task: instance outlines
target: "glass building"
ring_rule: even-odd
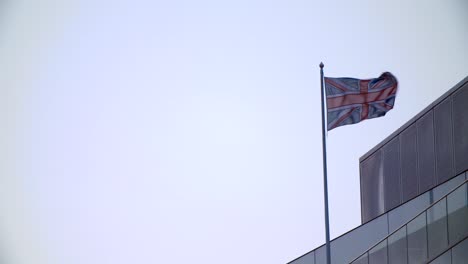
[[[331,263],[373,264],[454,263],[468,263],[468,76],[371,150],[360,158],[361,213],[362,225],[338,237],[331,241]],[[293,260],[287,264],[326,264],[325,244]]]

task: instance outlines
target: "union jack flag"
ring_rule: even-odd
[[[384,116],[387,112],[393,108],[397,90],[398,83],[396,78],[389,72],[385,72],[378,78],[364,80],[351,78],[333,78],[325,77],[325,87],[327,98],[327,129],[330,130],[340,126],[357,123],[363,120]]]

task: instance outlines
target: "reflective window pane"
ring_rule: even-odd
[[[454,244],[465,237],[468,233],[468,199],[467,192],[468,184],[465,184],[447,196],[448,216],[448,222],[449,232],[448,232],[450,244]]]
[[[426,222],[426,212],[420,215],[413,220],[407,224],[408,250],[408,260],[409,264],[418,263],[423,263],[427,258],[427,245]]]
[[[388,235],[388,221],[386,215],[383,215],[353,230],[345,235],[333,240],[331,244],[332,264],[336,264],[347,263],[359,256],[384,238]]]
[[[315,250],[315,260],[316,264],[326,264],[326,249],[325,245],[324,245],[319,248]]]
[[[454,178],[440,185],[433,189],[433,197],[435,201],[445,196],[451,191],[464,182],[465,178],[464,174],[460,174]]]
[[[427,210],[427,228],[428,242],[429,258],[433,258],[442,252],[448,247],[447,228],[446,201],[446,197],[432,206]]]
[[[369,251],[369,264],[386,264],[388,263],[387,256],[387,240],[384,240],[378,244],[370,250]]]
[[[388,213],[389,221],[390,233],[394,231],[399,228],[405,224],[419,213],[426,209],[430,204],[430,197],[428,192],[423,194],[393,210]]]
[[[391,264],[406,264],[407,262],[407,249],[406,226],[403,227],[390,236],[388,238],[388,263]]]
[[[465,239],[464,241],[452,248],[452,264],[466,264],[468,260],[468,239]]]
[[[442,255],[438,257],[434,260],[429,263],[432,264],[450,264],[451,262],[451,250],[449,250]]]
[[[368,254],[366,251],[366,254],[365,254],[356,260],[351,263],[353,264],[369,264],[368,259]]]
[[[291,264],[315,264],[315,251],[312,251],[301,257],[291,262]]]

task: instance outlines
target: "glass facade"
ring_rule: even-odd
[[[388,263],[387,254],[387,249],[388,245],[387,243],[387,239],[374,246],[371,250],[370,248],[368,255],[369,260],[369,264],[386,264]]]
[[[331,245],[332,259],[333,264],[345,263],[350,260],[354,258],[380,241],[384,237],[388,235],[388,221],[387,216],[383,215],[365,225],[358,228],[350,232],[345,235],[335,239]]]
[[[369,264],[368,253],[365,254],[360,257],[355,261],[354,260],[353,264]]]
[[[454,244],[465,236],[463,235],[468,233],[468,184],[465,184],[465,188],[458,188],[447,196],[448,227],[448,232],[449,240],[450,244]]]
[[[433,197],[434,201],[438,200],[443,197],[452,190],[456,188],[458,186],[465,181],[465,173],[463,173],[442,184],[436,187],[432,190],[433,194]]]
[[[315,252],[315,260],[316,264],[325,264],[326,262],[326,248],[324,244],[323,246],[319,247]]]
[[[427,244],[426,221],[426,212],[423,213],[411,221],[407,225],[407,243],[408,247],[407,251],[408,255],[408,263],[422,263],[427,257]]]
[[[436,203],[430,208],[428,209],[426,214],[427,218],[427,226],[428,246],[429,258],[436,256],[441,252],[447,248],[448,244],[447,219],[447,208],[446,204],[448,199],[444,198]]]
[[[293,262],[296,264],[315,264],[315,251],[312,251],[297,259],[298,260]]]
[[[428,208],[402,227],[378,243],[373,247],[362,255],[368,259],[369,264],[376,263],[405,263],[409,264],[426,263],[457,263],[468,263],[468,242],[465,242],[468,236],[468,181],[466,180],[454,190],[434,203]],[[351,263],[358,263],[356,260]]]
[[[468,184],[464,182],[466,177],[464,172],[456,177],[450,180],[367,223],[331,241],[331,263],[336,264],[347,263],[367,251],[367,257],[362,256],[361,263],[378,263],[380,254],[375,247],[373,252],[368,251],[387,236],[385,249],[387,258],[380,261],[391,264],[403,264],[418,263],[422,260],[426,261],[439,254],[449,246],[454,244],[463,239],[465,234],[468,234]],[[291,262],[291,264],[326,264],[326,258],[325,245],[322,246]],[[423,214],[415,218],[416,214],[423,211]],[[431,199],[436,202],[431,205]],[[461,187],[463,183],[466,188]]]
[[[407,253],[408,248],[407,243],[407,233],[406,226],[404,226],[398,230],[394,233],[388,237],[387,242],[388,240],[388,263],[391,264],[407,264],[407,257],[408,251]]]
[[[389,212],[388,211],[389,225],[389,231],[392,232],[406,223],[413,218],[417,213],[422,211],[427,208],[430,204],[430,193],[428,192],[423,194],[395,209]]]
[[[451,263],[451,257],[452,259],[451,252],[450,250],[449,250],[431,262],[429,263],[434,264],[447,264]]]
[[[467,263],[468,257],[468,239],[465,239],[464,241],[459,244],[455,246],[451,249],[452,257],[452,264],[462,264]]]
[[[461,242],[448,250],[441,255],[436,258],[428,263],[431,264],[466,264],[468,261],[468,239],[466,239]]]

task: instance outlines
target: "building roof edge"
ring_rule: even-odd
[[[416,122],[416,121],[442,101],[448,97],[460,88],[465,84],[468,83],[468,75],[464,79],[459,82],[453,87],[433,102],[426,107],[415,116],[408,121],[395,131],[359,158],[360,163],[366,159],[371,155],[378,150],[395,137],[411,125]]]

